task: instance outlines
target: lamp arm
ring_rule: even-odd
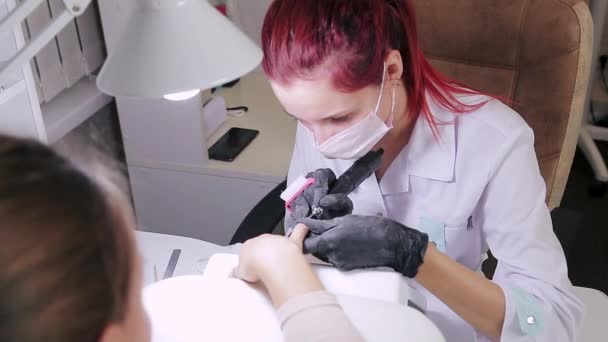
[[[54,17],[50,24],[40,33],[27,44],[13,57],[6,62],[0,64],[0,84],[4,80],[8,73],[12,72],[15,68],[20,66],[27,62],[33,57],[66,26],[76,17],[82,14],[91,2],[91,0],[63,0],[65,8],[59,15]],[[27,0],[22,2],[4,18],[0,22],[0,34],[8,31],[12,29],[31,14],[44,0]]]

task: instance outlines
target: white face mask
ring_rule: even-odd
[[[393,114],[395,103],[395,89],[393,87],[391,111],[388,119],[389,125],[378,116],[378,112],[382,97],[386,72],[386,64],[383,71],[380,93],[375,109],[371,112],[363,119],[352,126],[332,136],[320,145],[316,143],[316,149],[327,158],[334,159],[357,159],[361,157],[371,150],[385,135],[392,127]]]

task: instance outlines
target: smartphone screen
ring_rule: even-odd
[[[225,161],[233,161],[255,138],[260,132],[256,130],[233,127],[220,138],[209,150],[209,158],[214,160]]]

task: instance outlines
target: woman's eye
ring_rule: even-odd
[[[345,116],[338,117],[334,117],[330,119],[331,121],[336,123],[347,122],[349,120],[350,116],[351,115],[343,115]]]

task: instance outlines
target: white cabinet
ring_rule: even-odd
[[[195,97],[189,100],[174,102],[163,99],[147,100],[133,100],[121,99],[117,100],[126,155],[130,164],[156,166],[161,163],[168,167],[189,166],[205,167],[207,158],[202,123],[201,110],[203,105],[201,97]]]
[[[296,121],[284,113],[274,96],[268,83],[261,72],[253,72],[242,79],[234,88],[221,90],[216,93],[225,97],[228,106],[249,106],[249,111],[241,117],[229,117],[209,139],[205,138],[202,117],[202,97],[196,97],[187,101],[173,102],[162,99],[154,100],[117,100],[121,125],[138,225],[140,230],[191,237],[222,245],[228,244],[243,218],[268,192],[285,179],[294,143]],[[259,130],[259,135],[233,162],[208,161],[207,148],[232,127],[241,127]],[[208,91],[202,96],[210,96]]]
[[[132,191],[134,196],[139,229],[146,231],[190,237],[221,245],[227,245],[230,241],[241,221],[259,200],[277,185],[272,183],[170,170],[133,167],[129,167]]]

